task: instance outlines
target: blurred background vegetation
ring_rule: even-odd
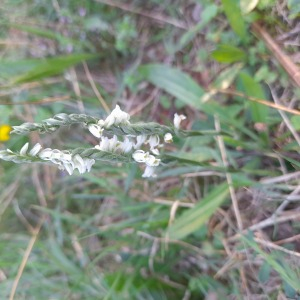
[[[90,174],[68,176],[55,167],[42,165],[17,165],[0,161],[0,299],[210,299],[299,299],[300,283],[299,144],[300,114],[298,110],[300,93],[299,69],[297,65],[300,61],[300,0],[186,0],[130,0],[126,1],[108,0],[77,1],[73,0],[1,0],[0,7],[0,125],[18,125],[24,122],[38,122],[57,113],[84,113],[103,118],[117,103],[136,120],[153,121],[169,125],[175,112],[186,114],[183,128],[198,130],[222,130],[228,134],[218,137],[207,136],[178,139],[166,150],[179,162],[162,166],[156,179],[146,180],[141,178],[142,171],[135,165],[109,165],[97,163]],[[32,144],[39,142],[45,147],[65,149],[98,144],[96,140],[78,125],[58,130],[53,134],[23,136],[11,135],[10,140],[1,142],[0,149],[19,150],[28,140]]]

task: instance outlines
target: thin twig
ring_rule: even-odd
[[[232,202],[235,215],[236,218],[239,231],[243,231],[243,226],[241,216],[239,211],[237,198],[233,187],[233,183],[232,178],[230,173],[226,173],[226,177],[228,184]],[[229,166],[225,145],[223,139],[221,135],[220,135],[216,137],[217,139],[224,167],[226,168]],[[221,130],[220,124],[219,120],[217,116],[215,116],[215,127],[216,131],[220,132]]]
[[[188,29],[186,25],[182,22],[177,22],[179,21],[170,18],[170,17],[163,15],[159,15],[152,12],[147,12],[143,10],[134,8],[127,5],[128,4],[121,3],[117,3],[113,1],[109,0],[95,0],[93,1],[107,5],[118,8],[125,11],[143,16],[152,19],[161,23],[166,23],[179,28],[184,29]]]
[[[257,224],[255,224],[249,227],[248,230],[254,231],[278,224],[295,219],[300,218],[300,212],[297,212],[293,214],[288,214],[284,216],[278,217],[273,216]]]
[[[260,244],[273,249],[278,250],[291,255],[298,257],[300,257],[300,253],[298,252],[292,251],[280,246],[273,243],[269,241],[263,240],[258,238],[254,238],[255,241]]]
[[[25,217],[22,212],[20,208],[17,200],[15,198],[12,202],[14,210],[16,214],[20,221],[21,222],[22,222],[28,231],[32,234],[34,233],[34,228]]]
[[[43,218],[41,218],[39,223],[35,228],[26,250],[23,257],[22,261],[20,265],[15,279],[11,290],[9,300],[13,300],[16,292],[19,281],[22,275],[26,265],[31,252],[36,241],[41,228],[43,224],[45,219]]]
[[[0,102],[0,105],[6,105],[10,106],[21,105],[36,105],[49,103],[53,102],[57,102],[69,100],[71,99],[69,94],[64,96],[50,97],[48,97],[38,101],[22,102],[13,103],[9,102]]]
[[[110,112],[110,110],[105,101],[101,95],[99,91],[96,86],[92,76],[86,63],[87,62],[83,62],[83,66],[88,80],[93,90],[99,101],[108,115]]]
[[[249,231],[255,231],[271,226],[289,221],[291,221],[295,219],[300,219],[300,213],[299,211],[295,213],[287,213],[286,215],[278,217],[273,216],[266,219],[243,230],[242,232],[228,238],[227,241],[232,241],[230,242],[237,240],[241,235],[242,234],[246,234],[248,230]]]
[[[233,181],[230,173],[226,172],[226,177],[233,206],[234,212],[236,218],[239,231],[240,233],[243,229],[243,225],[238,205],[238,201],[236,195],[233,185]],[[224,167],[227,168],[229,165],[228,159],[225,146],[223,139],[221,135],[220,135],[216,137],[219,147]],[[245,270],[242,265],[239,271],[241,271],[240,272],[243,288],[246,292],[248,295],[249,291]],[[216,131],[220,132],[221,128],[219,120],[217,116],[215,114],[214,118],[215,122],[215,127]]]
[[[299,194],[300,190],[300,186],[298,186],[293,192],[289,194],[286,198],[280,205],[276,210],[273,215],[272,217],[275,217],[281,213],[288,205],[293,199],[293,195],[294,196],[296,195]]]
[[[278,110],[278,112],[281,116],[285,124],[292,134],[297,142],[300,147],[300,137],[295,129],[291,123],[289,119],[283,111]],[[274,90],[270,87],[270,90],[274,101],[277,105],[281,105],[279,100]]]
[[[299,88],[300,86],[300,72],[299,67],[295,64],[293,62],[290,58],[276,43],[273,39],[264,28],[263,28],[256,22],[255,21],[252,25],[252,30],[264,41],[266,45],[269,49],[272,54],[278,61],[297,85]]]
[[[45,80],[39,81],[35,81],[27,83],[22,84],[17,86],[11,87],[10,88],[12,89],[3,91],[0,92],[0,97],[9,95],[13,93],[22,91],[23,90],[33,89],[44,85],[49,85],[53,84],[60,83],[65,79],[61,77],[56,77],[54,78],[50,78]],[[0,90],[1,90],[6,87],[4,86],[0,86]]]
[[[298,234],[296,235],[291,237],[276,241],[274,243],[278,245],[290,243],[300,239],[300,234]]]
[[[150,252],[149,256],[148,265],[149,269],[151,273],[152,274],[154,275],[155,274],[154,263],[154,259],[159,247],[159,241],[156,239],[154,239],[153,242]]]
[[[200,255],[201,258],[205,259],[202,257],[203,253],[200,248],[180,240],[172,240],[170,239],[169,238],[168,243],[180,245],[195,252]],[[165,243],[165,238],[156,237],[144,232],[139,231],[138,230],[137,235],[150,240],[156,240],[162,243]]]
[[[175,202],[173,201],[172,201],[165,199],[159,198],[155,198],[154,201],[154,203],[156,203],[164,205],[173,206]],[[190,203],[186,202],[176,201],[177,202],[176,205],[180,207],[192,208],[196,205],[194,203]]]
[[[77,98],[78,108],[81,113],[84,113],[84,106],[82,101],[81,92],[78,80],[78,78],[75,67],[71,67],[73,68],[70,68],[70,73],[71,77],[70,80],[73,86],[74,91]]]
[[[241,92],[240,92],[233,90],[226,89],[226,90],[221,89],[219,90],[215,90],[214,93],[218,93],[231,95],[245,98],[251,101],[270,107],[280,110],[285,111],[292,114],[299,115],[300,115],[300,111],[298,110],[293,109],[280,105],[270,102],[264,99],[260,99],[255,97],[249,96]]]
[[[279,176],[272,178],[267,178],[260,180],[260,183],[265,184],[273,184],[285,181],[286,182],[294,179],[298,179],[300,176],[300,171],[298,171],[296,172]]]

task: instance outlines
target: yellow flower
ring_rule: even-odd
[[[4,124],[2,125],[0,125],[0,142],[4,142],[10,139],[10,135],[9,134],[11,130],[11,126]]]

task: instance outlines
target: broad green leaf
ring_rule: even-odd
[[[243,66],[241,62],[227,68],[221,72],[213,83],[210,91],[203,95],[202,100],[202,101],[206,102],[211,99],[212,99],[214,95],[219,91],[217,90],[221,90],[229,88],[232,83],[233,83],[240,71]],[[235,112],[236,108],[234,110],[234,106],[232,104],[230,111],[230,113]]]
[[[244,61],[246,60],[246,53],[242,50],[237,47],[231,45],[223,44],[222,45],[218,45],[217,49],[212,52],[211,56],[217,61],[223,63],[231,63],[235,62]]]
[[[234,81],[238,75],[243,65],[244,64],[240,63],[238,64],[234,64],[234,65],[227,68],[221,72],[214,82],[213,81],[212,87],[216,89],[226,89],[230,87],[230,86]]]
[[[231,26],[234,31],[241,39],[245,38],[247,33],[246,31],[246,27],[239,5],[239,1],[233,0],[222,0],[223,7],[228,20]]]
[[[259,0],[240,0],[240,4],[241,10],[243,14],[247,14],[251,12],[251,11],[255,9],[255,8],[259,2]]]
[[[214,158],[213,153],[214,150],[210,149],[206,147],[201,147],[201,150],[195,153],[196,152],[173,152],[170,154],[173,158],[177,158],[180,162],[180,160],[187,162],[188,161],[200,163],[203,162],[210,160]]]
[[[260,84],[254,81],[254,80],[251,76],[244,72],[239,74],[239,78],[242,85],[242,88],[246,95],[257,98],[261,99],[265,99],[265,95],[263,90]],[[266,123],[267,118],[269,113],[269,108],[266,106],[258,103],[252,102],[249,101],[249,104],[253,121],[256,122]]]
[[[294,127],[296,130],[300,130],[300,116],[295,115],[291,117],[291,122]]]
[[[29,70],[24,74],[16,77],[12,79],[12,83],[14,84],[28,82],[36,80],[40,80],[44,78],[56,75],[62,73],[66,69],[81,62],[81,61],[86,60],[97,57],[97,55],[91,54],[71,54],[73,55],[60,56],[53,58],[43,60],[41,59],[37,60],[33,63],[34,67]]]
[[[168,229],[168,235],[170,239],[181,239],[196,231],[204,225],[216,210],[224,201],[227,198],[229,191],[227,183],[225,183],[213,189],[213,191],[211,192],[194,207],[185,212],[177,219],[174,222]]]
[[[271,269],[270,265],[266,262],[262,264],[259,270],[259,274],[258,275],[260,282],[263,282],[264,283],[268,281],[270,277]]]
[[[41,59],[29,59],[13,61],[9,61],[0,59],[0,78],[6,79],[12,76],[19,75],[20,73],[24,73],[27,72],[37,66],[41,63]]]
[[[178,69],[173,68],[165,65],[159,64],[149,64],[141,66],[138,70],[141,76],[148,80],[155,85],[163,89],[186,104],[196,108],[201,109],[202,105],[201,100],[200,100],[204,93],[203,89],[188,75]]]

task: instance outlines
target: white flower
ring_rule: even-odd
[[[132,149],[134,145],[134,143],[127,137],[125,137],[123,142],[120,143],[119,147],[121,151],[121,152],[125,153],[129,153]]]
[[[105,127],[104,126],[105,121],[101,119],[96,123],[101,127]]]
[[[74,164],[74,169],[78,169],[79,173],[82,174],[85,172],[86,168],[83,158],[78,154],[77,154],[73,157],[72,161]]]
[[[96,160],[87,158],[83,158],[78,154],[77,154],[73,157],[72,161],[74,165],[73,169],[78,169],[79,173],[82,174],[86,172],[90,172],[92,165],[96,162],[94,161]],[[67,168],[68,167],[66,166],[71,167],[68,163],[63,165]]]
[[[152,177],[156,177],[157,175],[155,173],[155,167],[150,166],[146,166],[145,170],[142,176],[144,178]]]
[[[112,137],[109,141],[109,145],[108,150],[110,152],[114,152],[116,150],[118,142],[118,139],[116,135],[114,135],[113,138]]]
[[[20,153],[20,155],[24,155],[22,156],[26,155],[29,145],[29,143],[27,143],[21,148]]]
[[[52,151],[50,160],[53,161],[54,161],[54,163],[62,161],[61,160],[62,154],[60,150],[57,149],[53,149]]]
[[[167,143],[172,143],[173,141],[173,137],[171,133],[166,133],[164,136],[164,142]]]
[[[101,140],[100,145],[96,145],[95,148],[101,151],[111,152],[115,152],[113,151],[117,150],[119,141],[118,140],[116,135],[114,135],[113,138],[109,139],[108,137],[101,137]]]
[[[159,155],[160,154],[158,149],[156,148],[150,149],[150,151],[155,155]]]
[[[53,150],[50,148],[46,148],[44,149],[39,153],[39,157],[43,160],[51,160],[52,152]]]
[[[160,141],[159,136],[157,135],[151,135],[148,140],[148,142],[150,146],[150,148],[154,148],[158,146]]]
[[[75,169],[78,169],[79,173],[82,174],[90,171],[92,166],[95,162],[95,159],[83,158],[78,154],[73,156],[69,151],[61,151],[57,149],[46,148],[40,151],[41,147],[41,144],[36,144],[30,152],[29,155],[34,156],[38,154],[39,158],[43,160],[50,161],[58,166],[59,170],[66,170],[70,176],[72,175]],[[22,149],[21,148],[22,153],[26,153],[28,146],[24,145]],[[21,154],[24,155],[26,154]]]
[[[89,130],[95,137],[100,138],[102,135],[103,129],[100,125],[94,124],[90,124],[88,127]]]
[[[85,164],[86,170],[88,172],[90,172],[91,168],[95,162],[95,161],[96,160],[92,159],[85,158],[83,159]]]
[[[156,155],[159,155],[159,150],[155,147],[159,146],[160,140],[159,136],[157,135],[151,135],[148,140],[147,143],[149,143],[151,152]]]
[[[40,151],[42,147],[38,142],[31,150],[29,153],[30,156],[36,156]]]
[[[74,171],[74,166],[73,162],[65,162],[64,161],[63,166],[70,176],[71,175],[72,175]]]
[[[111,114],[105,119],[104,125],[106,128],[110,128],[115,122],[115,116]]]
[[[101,151],[108,151],[109,147],[109,138],[107,137],[102,137],[101,140],[100,144],[95,146],[95,148]]]
[[[120,109],[119,105],[116,105],[115,109],[113,110],[109,116],[105,119],[104,123],[104,127],[109,128],[113,125],[118,125],[124,123],[124,124],[128,124],[129,123],[130,115]]]
[[[186,116],[184,115],[178,115],[176,112],[174,115],[174,127],[178,129],[180,128],[180,125],[181,121],[186,119]]]
[[[136,137],[137,141],[138,142],[134,145],[134,149],[138,149],[146,142],[147,136],[145,135],[140,135]]]
[[[141,163],[146,162],[146,160],[149,155],[149,153],[147,152],[142,151],[144,150],[137,150],[132,154],[132,158],[137,162]]]
[[[158,166],[161,160],[156,158],[156,157],[152,155],[148,155],[145,160],[146,165],[149,166]]]
[[[72,156],[70,152],[68,151],[61,151],[60,155],[61,153],[60,159],[64,162],[68,162],[72,161]]]

